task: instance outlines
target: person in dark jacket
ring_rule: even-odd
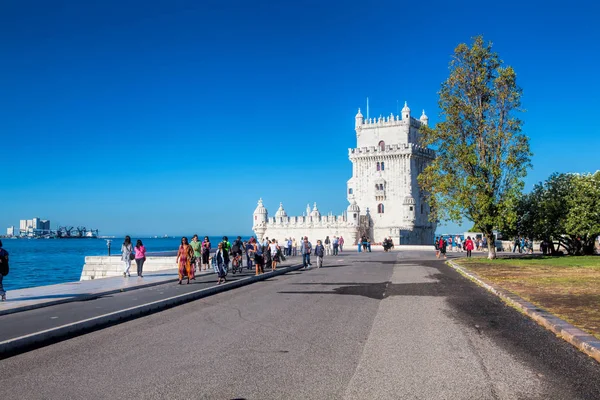
[[[6,292],[3,286],[3,277],[8,274],[9,269],[8,265],[9,259],[9,254],[3,247],[2,241],[0,239],[0,291],[1,301],[6,301]]]
[[[314,254],[317,258],[317,268],[318,268],[322,267],[325,250],[324,246],[322,245],[321,240],[317,240],[317,244],[315,247]]]

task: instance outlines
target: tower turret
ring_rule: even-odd
[[[314,219],[312,220],[317,220],[319,219],[321,215],[317,207],[317,205],[315,201],[314,206],[312,212],[311,211],[310,216]]]
[[[423,125],[428,125],[428,119],[427,115],[426,115],[424,110],[423,110],[421,115],[420,120]]]
[[[351,226],[358,227],[359,225],[360,212],[360,208],[357,204],[355,200],[353,200],[349,206],[347,208],[347,214],[348,222]]]
[[[408,106],[406,100],[403,108],[402,111],[402,119],[405,120],[410,120],[410,109]]]
[[[286,220],[287,218],[287,214],[283,207],[282,202],[280,202],[280,205],[277,211],[275,216],[276,222],[281,223],[283,223],[285,218]]]
[[[267,227],[266,227],[268,219],[268,210],[264,207],[263,202],[261,197],[258,202],[257,208],[255,210],[253,214],[253,228],[252,228],[256,235],[258,240],[262,241],[264,234],[266,231]]]
[[[360,109],[359,107],[358,112],[355,117],[355,127],[358,127],[362,125],[364,121],[364,119]]]

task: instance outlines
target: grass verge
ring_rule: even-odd
[[[516,294],[539,307],[543,308],[562,319],[600,339],[600,256],[583,256],[581,257],[537,257],[501,258],[494,260],[490,260],[479,258],[461,259],[455,260],[460,265],[476,273],[484,279]]]

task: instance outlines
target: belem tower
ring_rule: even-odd
[[[261,198],[253,214],[253,230],[260,241],[265,237],[281,241],[286,238],[300,238],[307,235],[314,244],[318,238],[324,240],[326,236],[342,236],[347,245],[355,244],[363,235],[380,244],[384,238],[391,236],[395,244],[429,245],[433,243],[436,225],[428,219],[430,209],[417,182],[417,176],[435,157],[434,151],[419,145],[419,128],[429,123],[424,111],[419,119],[412,117],[410,109],[405,103],[400,115],[365,119],[359,110],[355,117],[356,147],[349,149],[349,158],[352,163],[352,176],[347,183],[347,199],[350,204],[341,215],[321,215],[315,203],[312,209],[308,205],[304,216],[288,216],[281,203],[274,217],[269,217]]]

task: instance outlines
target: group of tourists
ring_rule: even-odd
[[[517,249],[519,253],[533,254],[533,240],[529,240],[528,238],[520,237],[515,237],[514,242],[514,244],[512,252],[515,253]],[[545,251],[544,254],[546,253]]]
[[[146,260],[146,249],[141,240],[137,240],[135,247],[132,244],[130,236],[126,236],[123,243],[121,247],[121,259],[124,263],[124,267],[123,274],[124,277],[130,277],[131,262],[135,260],[137,268],[137,277],[143,277],[143,265]]]
[[[340,253],[339,252],[343,251],[344,240],[342,236],[338,237],[333,235],[333,239],[330,239],[327,235],[324,241],[324,245],[325,255],[337,255]]]
[[[436,253],[436,257],[439,258],[443,256],[445,260],[447,258],[446,254],[449,246],[455,251],[455,249],[459,249],[458,251],[462,252],[463,250],[467,252],[467,257],[471,257],[476,245],[476,238],[474,241],[469,235],[463,242],[457,235],[452,241],[452,237],[444,238],[444,236],[436,237],[434,242]]]
[[[195,280],[197,271],[207,271],[210,263],[218,277],[217,285],[227,281],[226,277],[232,262],[242,270],[243,266],[242,259],[246,255],[246,266],[248,270],[255,269],[255,274],[259,275],[265,272],[265,267],[270,267],[272,272],[276,270],[278,264],[286,260],[286,256],[294,256],[300,253],[303,259],[303,267],[307,269],[312,266],[310,257],[313,253],[317,261],[317,269],[323,265],[323,259],[326,254],[326,249],[319,239],[314,249],[307,236],[301,239],[299,247],[295,239],[285,239],[281,246],[276,239],[265,238],[260,244],[253,236],[247,241],[243,241],[239,235],[234,242],[230,243],[226,235],[217,245],[216,251],[212,254],[212,246],[209,238],[205,237],[203,242],[199,242],[198,235],[194,235],[189,243],[187,237],[182,237],[180,245],[178,249],[176,261],[178,268],[178,284],[182,284],[183,279],[187,279],[188,285],[191,280]],[[341,246],[336,237],[335,254]]]

